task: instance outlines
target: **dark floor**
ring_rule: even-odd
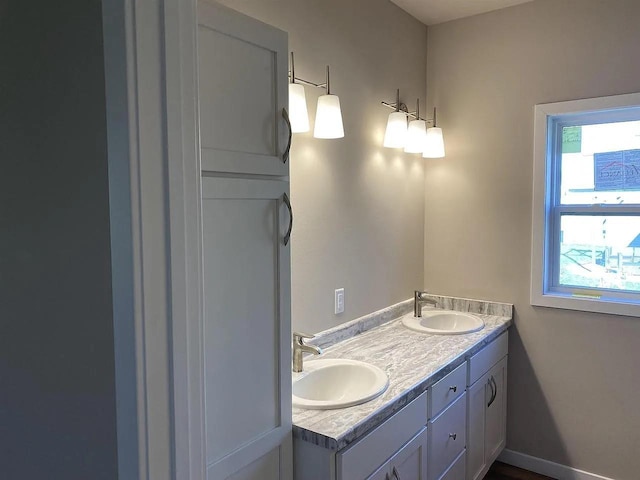
[[[534,473],[518,468],[498,462],[495,462],[491,467],[484,480],[555,480],[550,477],[545,476]]]

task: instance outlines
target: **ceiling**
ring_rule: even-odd
[[[394,3],[428,26],[448,21],[504,8],[511,6],[528,2],[533,0],[390,0]]]

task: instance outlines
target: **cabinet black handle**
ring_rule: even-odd
[[[492,376],[492,380],[494,387],[494,402],[497,397],[498,390],[497,383],[495,379],[496,378]]]
[[[491,395],[489,395],[489,400],[487,403],[487,407],[489,407],[493,401],[493,383],[491,383],[491,378],[490,376],[487,380],[487,384],[489,384],[489,388],[491,389]]]
[[[450,385],[449,390],[453,391],[453,393],[456,393],[457,391],[457,386],[451,386]]]
[[[496,378],[492,376],[492,381],[494,385],[494,402],[497,397],[498,389],[497,383],[495,379]]]
[[[292,230],[293,224],[293,213],[289,197],[285,192],[283,196],[283,201],[285,205],[286,205],[289,211],[289,224],[288,229],[284,237],[284,246],[288,245],[290,238]]]
[[[393,468],[392,472],[396,480],[401,480],[400,476],[396,468],[397,467],[393,467]]]
[[[288,113],[285,107],[282,110],[282,115],[287,125],[288,131],[288,138],[287,145],[284,152],[282,156],[283,163],[287,162],[289,158],[289,154],[292,141],[292,129]]]
[[[490,407],[494,402],[497,396],[497,385],[493,376],[492,375],[490,379],[489,380],[492,390],[492,396],[487,406],[488,407]]]

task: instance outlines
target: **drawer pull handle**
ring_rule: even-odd
[[[396,468],[397,467],[393,467],[392,473],[396,480],[401,480],[400,476]]]
[[[451,438],[455,441],[457,437],[457,434],[455,433],[450,433],[449,436],[449,438]]]
[[[450,386],[449,389],[451,392],[452,390],[454,394],[455,393],[457,392],[457,386]]]

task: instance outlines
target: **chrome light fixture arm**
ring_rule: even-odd
[[[328,94],[330,93],[329,78],[329,67],[327,64],[326,71],[326,82],[322,83],[315,83],[295,76],[294,52],[291,52],[291,68],[288,74],[289,79],[291,83],[299,83],[304,85],[313,87],[318,88],[322,88],[326,90]]]
[[[410,117],[417,120],[423,120],[429,123],[433,123],[433,126],[436,126],[436,108],[434,107],[434,118],[424,118],[419,116],[418,110],[409,112],[405,103],[399,103],[399,108],[397,103],[389,103],[382,100],[381,104],[386,107],[396,111],[402,111],[406,113]]]
[[[391,109],[396,110],[394,111],[399,112],[401,111],[405,113],[409,114],[408,109],[405,103],[400,102],[400,96],[399,89],[397,89],[396,99],[396,103],[390,103],[383,101],[380,103],[384,106]]]
[[[415,111],[409,112],[407,107],[405,103],[400,102],[399,88],[397,90],[397,95],[395,103],[391,103],[384,101],[381,102],[382,105],[386,107],[396,111],[396,112],[401,111],[405,112],[408,116],[416,120],[423,120],[429,123],[433,123],[434,128],[436,125],[436,108],[434,108],[433,118],[426,118],[420,117],[419,112],[419,98],[417,103],[417,107]]]

